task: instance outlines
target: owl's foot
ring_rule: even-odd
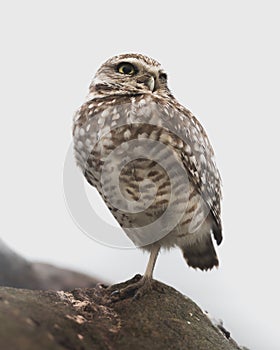
[[[158,285],[157,281],[147,277],[139,275],[136,275],[130,280],[128,286],[127,283],[129,282],[126,282],[124,287],[122,287],[123,284],[112,286],[107,289],[107,291],[111,293],[110,297],[112,301],[116,301],[125,299],[129,298],[133,298],[133,300],[135,300],[141,298],[142,296],[155,289],[158,290]]]

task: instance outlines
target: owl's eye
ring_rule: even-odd
[[[159,76],[160,80],[165,81],[167,81],[167,74],[165,73],[160,73]]]
[[[117,71],[122,74],[129,75],[134,75],[137,71],[135,67],[130,63],[120,63],[117,67]]]

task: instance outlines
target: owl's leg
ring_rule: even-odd
[[[145,273],[143,277],[144,278],[152,280],[153,273],[156,261],[160,250],[160,246],[154,246],[151,251],[147,267]]]
[[[139,281],[139,277],[135,276],[135,278],[132,279],[132,283],[125,287],[114,291],[112,294],[112,297],[118,299],[124,299],[128,297],[132,297],[136,299],[140,297],[150,290],[153,289],[153,280],[152,278],[155,265],[158,254],[160,250],[160,246],[154,246],[151,251],[147,267],[144,275],[143,275]],[[135,281],[136,277],[138,279],[135,283]]]

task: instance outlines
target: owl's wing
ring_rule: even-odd
[[[175,145],[180,153],[182,158],[183,163],[189,175],[191,180],[202,197],[209,207],[215,223],[213,229],[214,237],[219,245],[222,240],[222,228],[220,215],[221,211],[220,203],[222,198],[221,189],[221,178],[215,162],[213,150],[205,131],[193,114],[178,103],[175,99],[170,102],[166,103],[166,100],[162,100],[158,99],[153,101],[152,106],[153,112],[162,122],[162,126],[178,137],[177,145]]]

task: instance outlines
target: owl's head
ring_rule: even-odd
[[[133,94],[170,93],[167,84],[167,75],[159,63],[153,59],[140,54],[123,54],[111,58],[102,65],[97,72],[91,84],[90,88],[91,92],[100,93],[103,95],[122,94]]]

